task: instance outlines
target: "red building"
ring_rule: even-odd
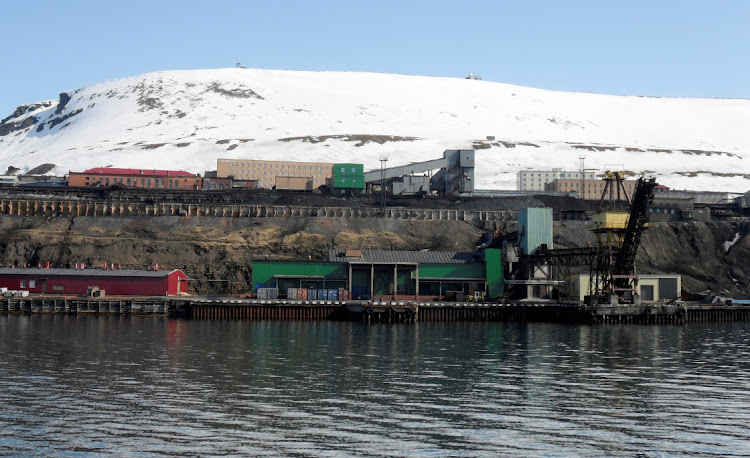
[[[156,296],[177,295],[188,292],[188,277],[180,270],[162,271],[132,270],[68,269],[10,268],[0,268],[0,287],[5,287],[11,290],[25,290],[31,293],[46,294],[68,294],[75,295],[86,294],[89,287],[95,286],[104,291],[108,295],[141,295]]]
[[[134,169],[102,167],[87,170],[83,172],[69,172],[68,185],[76,187],[111,187],[115,186],[133,188],[201,190],[202,178],[198,175],[184,171],[145,169]]]

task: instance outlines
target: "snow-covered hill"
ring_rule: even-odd
[[[216,158],[246,158],[365,163],[365,169],[378,169],[380,156],[389,155],[389,167],[439,157],[446,148],[477,147],[477,189],[513,189],[518,169],[579,168],[579,156],[586,154],[585,168],[600,169],[613,165],[634,172],[656,174],[659,182],[676,188],[743,192],[750,189],[750,131],[750,99],[676,99],[613,96],[549,91],[479,80],[364,73],[232,69],[159,72],[109,81],[62,93],[59,100],[22,106],[0,123],[0,167],[32,168],[44,163],[57,164],[56,174],[102,166],[191,170],[198,173],[216,169]]]

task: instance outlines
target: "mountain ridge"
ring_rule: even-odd
[[[619,167],[637,174],[655,174],[659,182],[675,188],[743,192],[750,188],[750,174],[744,165],[750,141],[745,132],[750,122],[750,100],[705,98],[697,99],[602,95],[582,92],[566,93],[470,79],[348,72],[310,72],[232,68],[213,70],[163,71],[104,81],[61,93],[59,99],[19,106],[0,123],[0,167],[32,168],[44,163],[57,164],[51,174],[108,165],[137,168],[184,169],[199,173],[216,168],[216,158],[246,158],[333,162],[362,162],[368,170],[379,168],[379,158],[388,154],[390,167],[439,157],[446,148],[477,148],[476,188],[514,189],[516,171],[528,169],[579,169],[579,156],[586,155],[586,168]]]

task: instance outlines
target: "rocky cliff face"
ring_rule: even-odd
[[[104,262],[119,264],[124,268],[144,268],[157,263],[163,268],[182,268],[192,278],[191,289],[198,293],[240,293],[250,290],[252,259],[323,259],[329,248],[347,248],[405,250],[441,250],[474,251],[484,235],[497,229],[502,233],[516,230],[515,222],[474,224],[454,221],[422,221],[315,218],[281,219],[145,217],[121,218],[26,218],[2,216],[0,220],[0,265],[36,265],[49,261],[58,268],[85,262],[90,267],[101,267]],[[683,288],[688,294],[699,295],[706,291],[718,293],[728,292],[736,297],[749,294],[750,280],[750,223],[662,223],[653,225],[644,233],[637,261],[639,270],[644,273],[669,272],[683,274]],[[594,239],[586,222],[562,221],[555,224],[555,247],[593,246]]]

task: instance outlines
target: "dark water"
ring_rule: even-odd
[[[675,326],[584,326],[537,324],[479,324],[366,325],[349,323],[179,321],[160,318],[29,316],[0,316],[0,454],[17,455],[160,454],[187,455],[415,455],[419,456],[572,455],[750,455],[750,324],[723,324]]]

